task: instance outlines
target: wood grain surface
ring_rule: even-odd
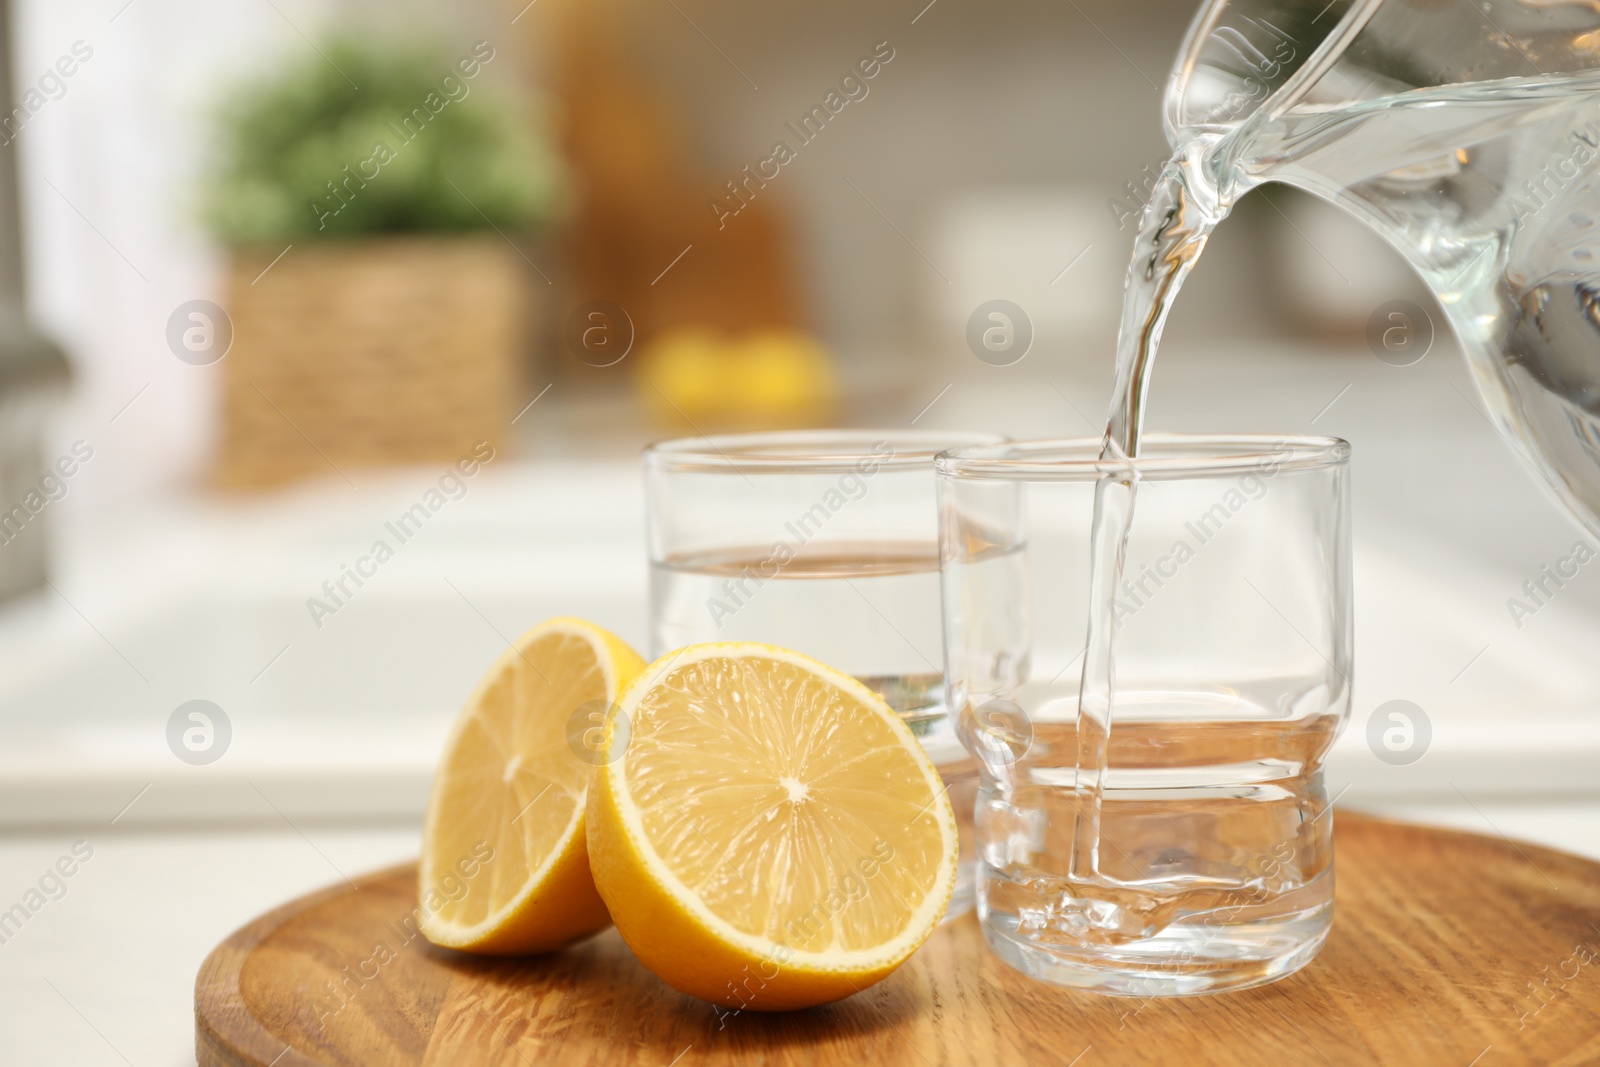
[[[904,967],[875,988],[832,1006],[786,1014],[726,1013],[675,992],[639,966],[612,930],[560,954],[516,960],[485,960],[436,949],[397,925],[415,905],[415,867],[395,868],[297,900],[249,924],[212,951],[196,984],[197,1057],[201,1067],[344,1065],[653,1065],[867,1063],[879,1067],[983,1067],[1000,1064],[1432,1065],[1589,1064],[1600,1062],[1600,864],[1527,844],[1341,814],[1336,831],[1338,880],[1334,929],[1324,952],[1302,972],[1274,985],[1211,997],[1139,1001],[1074,993],[1026,980],[990,955],[971,916],[942,928]]]

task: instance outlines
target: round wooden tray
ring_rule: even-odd
[[[1589,1064],[1600,1062],[1600,865],[1546,848],[1341,814],[1336,832],[1338,872],[1335,926],[1325,950],[1307,969],[1275,985],[1211,997],[1143,1001],[1078,994],[1027,980],[988,954],[971,916],[944,927],[902,968],[879,985],[835,1005],[787,1014],[725,1013],[673,991],[637,964],[613,930],[557,955],[513,960],[478,959],[433,947],[398,925],[415,905],[415,867],[394,868],[296,900],[252,922],[219,945],[202,966],[196,985],[196,1054],[200,1067],[346,1065],[646,1065],[866,1063],[879,1067],[1012,1064],[1377,1064],[1414,1065]]]

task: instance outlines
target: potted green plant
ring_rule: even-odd
[[[223,108],[217,161],[203,199],[209,229],[230,248],[226,305],[233,336],[223,367],[221,482],[241,486],[265,485],[335,466],[450,461],[483,439],[495,445],[507,431],[528,333],[530,306],[545,283],[517,245],[553,223],[563,202],[559,163],[528,120],[489,87],[488,67],[509,62],[483,41],[451,54],[421,46],[336,39],[308,60],[238,92]]]

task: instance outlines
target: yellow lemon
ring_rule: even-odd
[[[643,356],[638,383],[641,398],[659,422],[668,425],[685,423],[694,424],[717,418],[725,403],[727,361],[723,341],[711,332],[686,328],[677,328],[666,332],[650,346]]]
[[[743,409],[766,425],[806,425],[824,422],[834,413],[838,389],[834,367],[826,351],[809,335],[793,331],[769,331],[751,335],[739,349],[736,367],[738,399]]]
[[[642,962],[675,989],[731,1008],[786,1011],[843,998],[883,978],[915,951],[940,922],[954,885],[957,861],[957,826],[938,774],[909,729],[878,696],[847,675],[793,652],[757,643],[694,645],[652,663],[623,695],[589,794],[589,849],[594,880],[622,936]]]
[[[425,823],[420,868],[420,928],[430,942],[457,949],[498,955],[547,951],[601,930],[611,922],[590,874],[586,844],[586,795],[593,761],[582,739],[587,731],[598,747],[607,711],[624,687],[645,667],[643,660],[617,637],[585,621],[558,617],[536,625],[496,661],[458,715],[434,779]]]
[[[804,426],[826,421],[836,412],[839,388],[834,365],[826,350],[810,335],[794,330],[768,329],[740,338],[682,327],[664,332],[644,353],[637,381],[641,399],[663,425],[686,425],[699,429],[722,429],[741,426]]]

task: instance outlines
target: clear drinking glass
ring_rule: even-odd
[[[1147,435],[1137,460],[1101,461],[1101,438],[967,447],[938,457],[947,698],[981,774],[977,814],[979,915],[988,944],[1006,963],[1040,980],[1106,993],[1144,997],[1221,991],[1272,981],[1310,962],[1329,932],[1333,897],[1332,817],[1323,783],[1323,760],[1349,713],[1351,661],[1351,593],[1347,443],[1327,437]],[[1137,494],[1121,583],[1103,616],[1113,619],[1115,684],[1102,788],[1096,789],[1094,721],[1079,711],[1090,593],[1090,531],[1097,480],[1109,475],[1132,480]]]
[[[656,444],[644,453],[651,581],[651,650],[654,657],[688,644],[716,641],[759,641],[799,651],[856,677],[884,698],[914,730],[943,776],[961,827],[962,866],[947,918],[972,906],[972,816],[977,769],[958,741],[943,701],[938,534],[934,456],[943,449],[1001,442],[1000,436],[907,430],[829,430],[687,438]]]

